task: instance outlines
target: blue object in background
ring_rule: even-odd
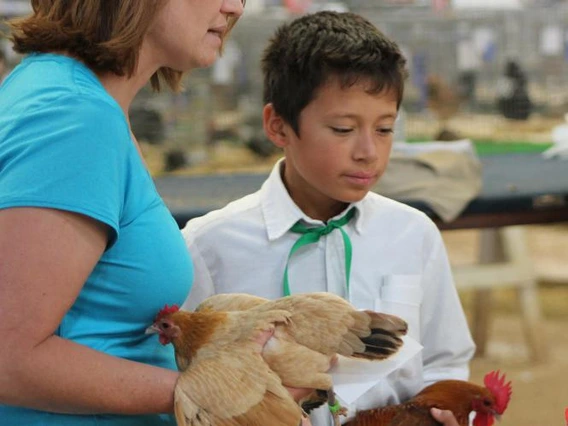
[[[427,86],[426,82],[427,78],[427,58],[426,53],[420,52],[414,54],[412,60],[412,70],[411,75],[413,84],[417,87],[420,94],[419,101],[419,109],[421,110],[426,107],[427,97]]]

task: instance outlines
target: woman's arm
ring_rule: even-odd
[[[74,302],[86,280],[104,251],[107,243],[108,230],[105,225],[82,215],[56,210],[37,208],[12,208],[0,211],[0,336],[2,348],[0,352],[0,402],[10,405],[19,405],[41,410],[69,413],[102,413],[135,414],[169,412],[173,411],[173,391],[178,372],[116,358],[53,335],[65,314]]]

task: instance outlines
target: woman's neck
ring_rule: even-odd
[[[143,47],[140,53],[137,66],[132,76],[123,75],[122,76],[111,73],[102,74],[98,76],[102,84],[110,95],[115,99],[122,109],[126,117],[128,117],[128,112],[133,100],[139,91],[147,84],[154,73],[159,69],[159,65],[151,57],[147,52],[147,48]]]

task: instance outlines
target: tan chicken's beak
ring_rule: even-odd
[[[160,332],[160,329],[154,324],[150,325],[145,331],[145,334],[155,334]]]

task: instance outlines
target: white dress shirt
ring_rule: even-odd
[[[406,205],[370,192],[364,199],[347,207],[356,209],[356,215],[343,228],[350,238],[353,249],[349,295],[346,294],[344,245],[341,232],[336,230],[321,238],[319,242],[301,247],[289,260],[288,273],[291,294],[326,290],[341,295],[358,308],[387,312],[404,318],[409,323],[409,335],[423,345],[423,351],[362,396],[349,409],[351,415],[355,410],[399,403],[414,395],[426,385],[445,379],[468,379],[470,360],[474,352],[474,346],[453,280],[445,248],[439,230],[425,214]],[[289,195],[280,177],[281,160],[276,165],[260,190],[233,202],[221,209],[189,221],[182,231],[194,262],[195,279],[193,288],[183,308],[192,310],[204,299],[216,293],[248,293],[272,299],[283,297],[283,276],[291,247],[301,235],[288,231],[298,220],[308,225],[326,225],[321,221],[309,218],[298,208]],[[323,406],[312,415],[314,426],[329,425],[329,411]]]

